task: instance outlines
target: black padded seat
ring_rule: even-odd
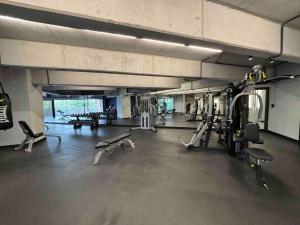
[[[123,133],[123,134],[110,138],[102,142],[99,142],[95,147],[96,149],[101,148],[108,147],[109,145],[119,141],[128,137],[132,135],[129,133]]]
[[[44,135],[43,133],[36,133],[35,135],[29,126],[25,121],[19,121],[20,126],[25,134],[27,135],[27,134],[32,138],[38,138]]]
[[[251,156],[252,156],[257,159],[261,160],[272,161],[273,159],[273,157],[267,152],[263,149],[257,148],[247,148],[243,151]]]
[[[100,142],[95,146],[96,150],[97,148],[101,148],[109,146],[109,143],[105,142]]]
[[[118,141],[128,137],[131,136],[130,133],[123,133],[123,134],[110,138],[104,141],[107,142],[105,143],[111,144]]]

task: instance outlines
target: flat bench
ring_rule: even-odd
[[[131,148],[135,148],[135,144],[128,138],[132,135],[129,133],[124,133],[117,136],[107,139],[104,141],[97,143],[98,144],[94,147],[97,149],[100,149],[100,151],[98,151],[94,158],[94,164],[97,164],[105,158],[107,158],[109,157],[119,149],[119,147],[123,146],[125,142],[128,142],[130,144]]]
[[[96,149],[109,146],[109,145],[119,141],[126,138],[132,136],[128,133],[124,133],[124,134],[119,135],[108,139],[103,142],[99,142],[95,147]]]
[[[26,152],[31,152],[33,147],[34,142],[35,143],[46,139],[46,137],[53,137],[58,138],[59,142],[61,142],[61,137],[56,135],[49,135],[42,133],[34,133],[27,123],[28,122],[23,121],[19,121],[19,124],[23,132],[26,136],[23,142],[14,149],[14,150],[18,151],[17,150],[25,149],[23,150]],[[25,145],[28,144],[28,147],[24,149]],[[46,127],[48,131],[49,128]]]

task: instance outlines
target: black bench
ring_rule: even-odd
[[[271,162],[273,159],[272,154],[271,156],[268,152],[261,148],[245,148],[244,150],[244,154],[251,164],[255,167],[256,171],[256,176],[258,184],[268,189],[268,187],[265,181],[265,179],[262,173],[262,168],[261,166],[262,162]],[[246,125],[246,127],[244,137],[245,142],[251,142],[255,144],[264,144],[263,140],[259,138],[259,124],[250,123]],[[254,164],[251,158],[251,157],[255,159],[255,160]]]
[[[95,147],[96,149],[100,149],[100,151],[95,155],[94,160],[94,164],[98,164],[103,158],[107,158],[111,156],[118,148],[118,147],[123,146],[124,143],[127,142],[130,144],[131,148],[135,148],[135,144],[128,138],[132,135],[129,133],[124,133],[117,136],[107,139],[104,141],[98,143]]]
[[[18,146],[13,150],[19,150],[23,149],[26,144],[28,144],[28,146],[25,150],[25,152],[31,152],[32,150],[33,144],[39,141],[41,141],[45,139],[47,137],[55,137],[59,139],[59,142],[61,142],[61,138],[60,136],[52,135],[46,135],[43,133],[34,133],[27,123],[24,121],[19,121],[19,124],[23,132],[26,136],[24,141]]]

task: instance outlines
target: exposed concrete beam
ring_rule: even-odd
[[[58,20],[46,18],[45,12],[50,12],[58,15],[71,16],[78,18],[94,20],[96,22],[106,22],[125,32],[125,27],[139,29],[143,30],[142,34],[148,31],[153,31],[176,36],[191,38],[189,42],[206,41],[223,46],[226,51],[234,50],[235,53],[239,49],[246,54],[250,51],[256,51],[257,54],[268,56],[279,53],[280,43],[280,24],[245,12],[212,2],[204,0],[184,0],[162,1],[158,0],[138,1],[111,0],[109,3],[104,0],[95,1],[93,0],[86,0],[83,5],[81,0],[65,1],[45,0],[41,1],[29,0],[0,0],[0,3],[11,6],[20,6],[36,10],[34,13],[27,13],[29,17],[33,15],[40,16],[40,20],[44,22],[53,23],[61,22],[61,19]],[[296,60],[293,58],[300,58],[300,52],[292,53],[293,47],[285,49],[284,54],[287,55],[289,60]],[[10,15],[21,16],[26,14],[21,9],[10,12]],[[66,20],[66,25],[73,26],[71,20]],[[88,26],[92,22],[83,22],[81,26]],[[5,7],[2,7],[2,13],[5,13]],[[76,24],[80,22],[76,20]],[[285,34],[285,38],[289,39]],[[124,27],[117,27],[121,25]]]
[[[163,77],[148,76],[130,75],[110,74],[100,73],[78,72],[69,71],[37,70],[32,70],[32,79],[33,84],[46,86],[51,85],[56,85],[87,86],[96,87],[94,86],[107,87],[128,87],[151,88],[176,88],[180,87],[180,82],[181,82],[179,78]]]
[[[110,87],[101,87],[95,86],[97,87],[87,86],[82,86],[60,85],[55,86],[51,85],[52,86],[46,86],[42,89],[44,90],[51,91],[85,91],[116,91],[116,88]]]
[[[244,73],[249,70],[245,67],[221,65],[209,63],[202,63],[199,61],[174,58],[123,52],[86,48],[72,46],[51,44],[45,43],[25,41],[5,39],[0,39],[0,43],[1,65],[13,66],[64,70],[94,72],[130,75],[138,75],[180,77],[220,79],[227,80],[239,80]]]
[[[228,85],[228,81],[222,80],[202,79],[200,80],[190,82],[182,83],[180,88],[174,89],[165,90],[153,92],[150,94],[155,95],[176,95],[183,94],[200,93],[207,92],[210,90],[219,90],[223,88]]]
[[[237,66],[224,65],[220,64],[206,63],[202,63],[201,79],[202,78],[216,79],[225,80],[231,80],[229,81],[237,80],[241,80],[245,74],[245,73],[249,72],[250,68]]]
[[[66,70],[87,71],[132,74],[156,76],[185,77],[190,77],[199,78],[201,65],[199,61],[174,58],[123,52],[86,48],[64,45],[60,45],[43,43],[26,41],[3,39],[0,39],[0,43],[1,63],[2,65],[38,68],[61,69]]]

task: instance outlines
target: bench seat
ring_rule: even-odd
[[[255,158],[261,160],[272,161],[273,159],[273,157],[267,152],[263,149],[257,148],[246,148],[245,150],[245,154],[246,153]]]
[[[104,141],[98,143],[95,147],[96,149],[106,147],[110,146],[109,145],[124,139],[132,135],[129,134],[131,133],[123,133],[123,134],[110,138]]]

